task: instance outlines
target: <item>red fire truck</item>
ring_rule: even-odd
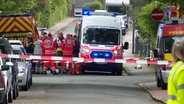
[[[172,56],[171,54],[172,50],[172,46],[173,42],[184,37],[184,24],[183,20],[170,20],[169,24],[160,24],[158,28],[157,39],[156,45],[157,49],[154,52],[154,56],[158,58],[158,60],[163,60],[172,61]],[[156,65],[155,69],[155,73],[157,84],[157,86],[163,88],[161,89],[166,89],[167,87],[167,81],[169,73],[171,69],[171,66],[169,65]]]
[[[0,15],[0,36],[2,36],[9,39],[10,40],[19,40],[23,41],[24,38],[27,37],[27,33],[30,32],[32,33],[32,38],[33,36],[34,41],[36,41],[38,37],[38,33],[36,25],[34,18],[31,14],[8,14],[4,15]]]

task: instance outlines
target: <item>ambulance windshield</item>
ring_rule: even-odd
[[[164,37],[163,40],[163,49],[164,53],[171,53],[172,51],[172,46],[174,42],[175,41],[176,41],[184,37],[184,36],[174,36],[172,37]]]
[[[109,45],[119,45],[120,43],[120,38],[121,34],[120,36],[120,31],[116,29],[112,29],[96,28],[89,28],[86,30],[86,34],[85,32],[83,36],[84,37],[83,39],[83,43],[88,44],[94,44]]]

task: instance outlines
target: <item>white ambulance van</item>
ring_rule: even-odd
[[[79,39],[81,44],[80,45],[80,51],[79,55],[81,58],[90,59],[102,59],[100,58],[107,59],[122,59],[123,57],[123,49],[128,49],[130,43],[126,42],[125,42],[123,46],[123,35],[121,27],[121,21],[119,18],[111,16],[97,15],[88,15],[82,17],[81,22],[79,29]],[[111,72],[113,76],[114,75],[122,75],[123,66],[122,63],[116,63],[112,62],[104,63],[86,62],[82,64],[82,73],[84,73],[86,71],[100,71]]]

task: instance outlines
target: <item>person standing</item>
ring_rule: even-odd
[[[63,39],[61,44],[61,48],[63,51],[63,56],[66,57],[73,57],[73,52],[74,42],[70,34],[67,34],[66,39]]]
[[[25,49],[28,54],[33,54],[34,49],[34,45],[31,37],[27,37],[27,42],[25,44]]]
[[[173,65],[168,78],[168,97],[167,104],[184,104],[184,38],[183,38],[179,41],[175,41],[172,48]]]
[[[35,41],[34,46],[34,50],[33,54],[35,55],[42,56],[42,47],[41,47],[43,40],[43,35],[39,35],[39,38]],[[35,66],[34,71],[35,73],[39,73],[43,70],[40,70],[43,68],[41,62],[41,60],[36,60],[36,63],[35,60],[33,66]]]
[[[61,45],[63,38],[64,40],[63,33],[62,32],[58,32],[57,35],[57,36],[54,41],[53,46],[54,44],[54,48],[56,51],[56,56],[62,56],[62,52]],[[59,71],[60,74],[62,69],[61,65],[61,61],[56,61],[55,64],[56,69],[60,70]]]
[[[75,36],[74,34],[73,38],[75,46],[73,48],[73,57],[79,57],[80,43],[76,34]]]
[[[66,58],[64,57],[71,58],[73,57],[73,52],[74,42],[70,34],[67,34],[65,39],[62,40],[61,49],[62,47],[63,55],[62,54],[63,58],[64,59]],[[62,61],[61,63],[62,67],[62,72],[67,73],[65,74],[69,74],[72,68],[72,66],[73,62],[67,59]],[[66,68],[63,68],[64,67]],[[64,69],[66,70],[63,70]]]
[[[34,45],[35,45],[34,49],[34,53],[32,54],[37,55],[42,55],[42,49],[41,45],[43,41],[43,35],[39,35],[39,39],[38,37],[37,41],[35,41]]]
[[[25,46],[28,42],[28,37],[30,42],[31,41],[33,44],[33,39],[32,34],[33,33],[29,32],[28,31],[27,36],[23,41],[23,45]]]
[[[45,56],[54,56],[55,53],[53,45],[53,40],[52,36],[47,36],[46,40],[45,38],[44,41],[42,43],[42,54]],[[51,69],[51,72],[55,72],[55,68],[54,61],[52,60],[45,60],[48,62],[44,62],[43,69],[45,73],[48,67],[52,68]]]

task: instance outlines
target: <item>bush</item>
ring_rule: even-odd
[[[95,1],[90,3],[84,4],[83,8],[90,9],[92,11],[99,10],[103,10],[104,8],[103,4],[99,1],[97,0]]]

